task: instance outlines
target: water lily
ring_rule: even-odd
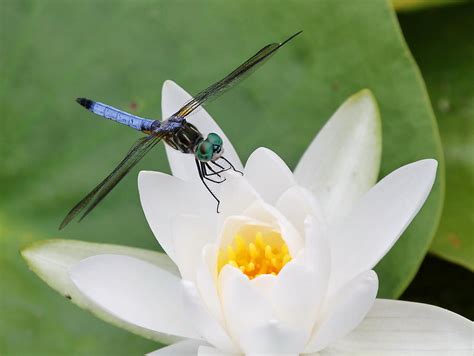
[[[373,268],[390,249],[423,205],[435,180],[437,162],[428,158],[399,168],[377,183],[381,153],[381,128],[375,99],[367,89],[350,98],[342,105],[319,133],[304,154],[293,173],[276,153],[262,147],[252,153],[244,167],[231,143],[205,110],[201,110],[190,119],[203,133],[216,132],[223,138],[226,155],[244,175],[229,174],[225,183],[217,187],[222,211],[217,215],[214,202],[197,178],[193,157],[166,150],[173,175],[156,172],[141,172],[138,181],[141,203],[150,227],[166,254],[125,247],[59,240],[37,243],[22,251],[32,269],[48,283],[76,303],[110,322],[136,333],[171,345],[156,351],[152,355],[284,355],[317,354],[325,355],[368,354],[377,355],[424,354],[470,354],[472,345],[472,323],[463,317],[434,306],[398,301],[376,299],[378,280]],[[163,117],[167,117],[191,97],[173,82],[166,81],[163,88]]]

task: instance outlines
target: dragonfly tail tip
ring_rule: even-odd
[[[93,101],[89,99],[85,98],[76,98],[76,102],[80,104],[82,106],[89,110],[93,103]]]

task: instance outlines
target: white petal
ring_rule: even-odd
[[[212,227],[206,220],[199,216],[193,215],[181,215],[171,220],[171,226],[173,235],[174,249],[176,258],[175,260],[183,279],[186,279],[195,282],[197,267],[201,260],[201,252],[206,244],[216,241],[216,235]]]
[[[253,288],[266,299],[270,301],[273,297],[275,285],[278,277],[270,274],[263,274],[259,275],[250,281]]]
[[[51,287],[80,307],[89,311],[109,323],[142,336],[164,343],[169,343],[177,341],[178,337],[167,335],[143,328],[118,318],[113,314],[89,301],[76,287],[71,280],[68,273],[71,267],[87,257],[103,254],[117,254],[134,257],[153,264],[160,268],[178,276],[179,272],[173,262],[164,254],[152,251],[122,246],[60,239],[36,242],[24,248],[21,252],[29,267],[33,271]]]
[[[220,323],[224,323],[219,296],[218,297],[217,282],[217,249],[215,245],[206,245],[202,251],[200,263],[198,264],[196,274],[196,286],[201,296],[203,301],[210,312]]]
[[[309,330],[313,327],[320,310],[321,305],[326,294],[330,275],[330,254],[329,245],[321,229],[319,224],[315,219],[307,218],[305,225],[306,234],[305,238],[306,242],[304,252],[304,264],[299,261],[300,258],[295,259],[288,263],[280,272],[277,277],[277,282],[274,291],[273,301],[275,309],[279,319],[289,326],[298,327]]]
[[[237,170],[242,170],[243,166],[231,142],[205,109],[199,107],[196,112],[190,115],[187,119],[191,124],[195,125],[205,138],[211,132],[217,133],[223,139],[223,146],[225,153],[225,157],[234,165]],[[168,158],[173,175],[187,181],[195,180],[199,182],[199,176],[195,164],[194,155],[190,154],[184,154],[166,145],[165,145]],[[190,100],[192,96],[174,82],[169,80],[164,82],[162,90],[162,115],[164,120],[169,117],[180,109],[180,107]]]
[[[296,184],[293,174],[281,158],[274,152],[266,148],[259,148],[250,155],[247,161],[244,172],[246,178],[264,200],[268,203],[274,205],[282,193]]]
[[[201,189],[199,182],[187,182],[172,176],[159,172],[141,171],[138,178],[138,184],[141,203],[147,220],[150,227],[158,241],[166,253],[175,261],[175,256],[173,238],[170,221],[174,217],[184,214],[196,215],[200,215],[211,221],[215,214],[215,203],[212,197]]]
[[[227,181],[220,185],[219,197],[221,201],[220,208],[220,213],[218,214],[219,224],[220,227],[227,217],[234,215],[241,215],[246,208],[260,198],[255,190],[246,179],[247,178],[235,174],[227,175]]]
[[[362,90],[345,101],[321,130],[303,155],[295,170],[295,175],[299,183],[309,189],[317,196],[321,203],[326,216],[329,221],[348,212],[359,197],[375,184],[379,171],[381,156],[381,124],[376,102],[372,93],[368,90]]]
[[[320,204],[312,193],[306,189],[300,186],[293,186],[282,194],[279,198],[276,204],[276,208],[285,216],[303,236],[305,232],[304,222],[307,216],[310,215],[317,219],[320,224],[324,224],[324,219]]]
[[[165,356],[169,355],[178,356],[197,356],[200,346],[207,344],[203,341],[193,340],[184,340],[168,346],[167,346],[147,354],[145,356]]]
[[[277,276],[272,300],[278,320],[282,321],[287,326],[305,331],[308,337],[316,320],[320,305],[325,295],[326,291],[328,276],[326,275],[324,279],[319,278],[319,271],[311,268],[309,266],[300,264],[293,260],[286,265],[284,267]]]
[[[349,216],[342,221],[329,231],[329,240],[331,244],[332,263],[331,290],[335,290],[361,272],[372,268],[391,248],[421,208],[429,194],[435,179],[437,162],[431,158],[406,165],[398,169],[383,179],[357,202]]]
[[[86,258],[71,268],[69,272],[70,277],[76,286],[89,300],[116,317],[120,319],[147,329],[188,338],[199,339],[199,335],[189,326],[188,317],[184,312],[181,300],[182,290],[180,279],[174,275],[147,262],[132,257],[117,255],[99,255]]]
[[[222,324],[215,318],[212,315],[203,303],[201,298],[194,284],[188,281],[181,281],[184,288],[184,307],[189,319],[189,321],[200,335],[207,341],[214,346],[224,351],[233,352],[238,350],[234,343],[227,333]]]
[[[274,320],[249,330],[243,330],[243,334],[240,340],[240,345],[247,355],[263,356],[274,355],[297,356],[304,347],[304,345],[307,339],[307,335],[301,330],[287,327],[275,320]]]
[[[330,275],[331,261],[330,245],[327,236],[326,226],[312,216],[308,216],[305,220],[304,224],[305,228],[305,247],[304,252],[306,264],[318,272],[318,278],[320,278],[322,283],[328,283]]]
[[[372,271],[366,271],[355,278],[333,295],[328,296],[326,304],[322,311],[321,318],[315,327],[312,337],[306,347],[305,352],[314,352],[325,348],[333,342],[346,335],[358,325],[359,325],[374,303],[378,287],[378,282],[377,275]]]
[[[219,273],[219,288],[222,306],[228,329],[235,340],[238,340],[243,333],[267,322],[272,319],[273,312],[272,307],[269,302],[258,290],[251,285],[249,278],[239,270],[229,265],[225,265]]]
[[[198,352],[198,356],[237,356],[242,355],[239,353],[234,353],[224,352],[215,348],[207,346],[200,346]]]
[[[457,356],[464,355],[468,356],[473,355],[474,327],[472,322],[461,316],[444,309],[431,305],[391,300],[381,300],[377,299],[374,305],[364,320],[352,333],[338,341],[321,354],[354,355],[406,355],[433,355],[440,356],[444,355]]]

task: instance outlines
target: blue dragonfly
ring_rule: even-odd
[[[77,98],[76,101],[90,112],[125,125],[142,132],[146,135],[135,142],[125,157],[107,177],[69,211],[59,227],[60,231],[81,212],[80,221],[90,213],[106,196],[145,155],[162,140],[171,147],[185,154],[194,154],[197,170],[201,181],[212,196],[217,202],[217,213],[219,209],[219,200],[209,187],[208,182],[221,183],[226,179],[221,176],[223,172],[231,169],[238,172],[232,164],[223,155],[223,140],[215,133],[210,133],[205,139],[196,127],[186,120],[189,115],[227,91],[255,70],[280,48],[303,31],[299,31],[280,43],[271,43],[264,47],[225,77],[198,93],[175,113],[162,121],[143,118],[123,111],[109,105],[84,98]]]

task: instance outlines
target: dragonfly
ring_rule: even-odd
[[[279,49],[303,31],[299,31],[282,42],[268,44],[222,79],[216,82],[198,93],[171,116],[162,120],[155,120],[143,118],[118,109],[112,106],[85,98],[76,98],[78,103],[90,112],[140,131],[146,135],[136,141],[122,160],[110,174],[70,210],[60,225],[60,230],[70,223],[77,215],[82,214],[79,221],[83,219],[103,200],[143,157],[161,141],[184,154],[190,154],[194,155],[199,178],[208,191],[217,202],[217,212],[219,212],[220,201],[210,188],[208,183],[214,183],[218,184],[223,182],[222,173],[231,169],[238,172],[229,160],[222,155],[224,151],[222,138],[217,133],[209,133],[205,139],[196,126],[186,120],[188,116],[224,93],[252,73]]]

